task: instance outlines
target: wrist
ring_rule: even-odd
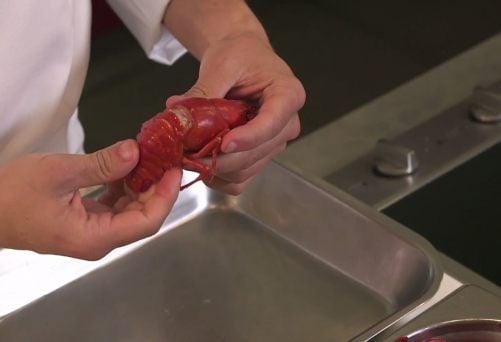
[[[271,47],[267,34],[259,21],[243,0],[172,0],[168,7],[164,16],[164,24],[173,34],[196,58],[200,60],[209,47],[222,41],[233,39],[239,37],[255,37],[261,40],[265,44]]]
[[[250,30],[242,29],[230,33],[212,41],[204,52],[209,48],[215,45],[221,44],[225,44],[233,42],[248,45],[257,43],[262,45],[267,48],[273,49],[269,40],[266,34],[257,30]]]

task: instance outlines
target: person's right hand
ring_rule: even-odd
[[[135,198],[128,197],[122,190],[121,179],[129,173],[138,162],[139,154],[137,143],[132,140],[126,140],[94,153],[85,155],[53,154],[31,154],[0,166],[0,248],[26,249],[42,253],[58,254],[96,261],[115,248],[149,236],[157,232],[173,205],[178,195],[181,178],[180,169],[169,170],[152,191]],[[79,189],[90,186],[109,183],[114,181],[113,189],[98,201],[80,197]]]

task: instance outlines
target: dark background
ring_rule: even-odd
[[[484,0],[476,1],[356,0],[250,0],[249,4],[263,23],[277,52],[289,63],[306,88],[308,97],[305,107],[301,112],[302,134],[307,134],[319,127],[379,96],[499,32],[501,28],[501,2]],[[187,54],[171,67],[162,66],[146,59],[142,50],[102,0],[94,0],[94,37],[89,76],[81,104],[81,118],[89,133],[86,144],[87,150],[95,150],[121,138],[134,136],[141,122],[161,109],[167,96],[184,92],[197,78],[198,62]],[[92,135],[98,128],[107,134]]]
[[[425,72],[499,32],[501,28],[501,1],[389,0],[250,0],[249,4],[263,23],[277,52],[288,62],[304,85],[307,92],[307,103],[301,112],[302,136]],[[86,131],[86,150],[91,151],[110,145],[120,139],[134,137],[142,122],[163,108],[166,97],[184,92],[195,82],[199,63],[189,55],[185,55],[171,68],[149,61],[132,37],[102,0],[94,1],[94,18],[92,52],[89,74],[80,105],[80,117]],[[439,179],[388,209],[385,213],[403,223],[429,239],[438,249],[501,285],[501,225],[497,219],[501,187],[498,177],[501,173],[501,148],[497,148]]]

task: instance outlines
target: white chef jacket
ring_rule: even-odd
[[[27,153],[43,151],[48,152],[79,153],[83,151],[83,129],[77,117],[76,109],[83,86],[88,64],[90,44],[91,0],[1,0],[0,5],[0,164]],[[187,50],[160,24],[169,0],[108,0],[110,5],[137,39],[150,58],[162,63],[171,64]]]

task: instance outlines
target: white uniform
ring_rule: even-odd
[[[83,131],[77,117],[76,110],[83,86],[89,59],[91,11],[90,0],[2,0],[0,4],[0,164],[24,154],[38,151],[78,153],[82,151],[83,141]],[[110,5],[121,18],[137,39],[150,58],[162,63],[171,64],[186,51],[166,30],[160,23],[169,0],[109,0]]]

